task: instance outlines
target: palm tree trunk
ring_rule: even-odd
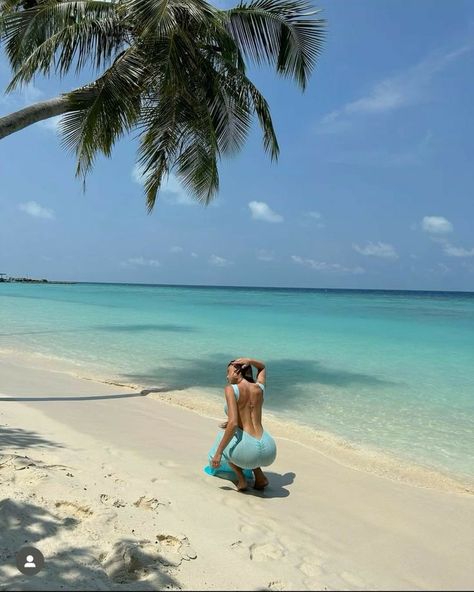
[[[62,115],[70,109],[70,105],[68,97],[63,94],[58,97],[39,102],[20,110],[0,118],[0,139],[38,122],[55,116]]]

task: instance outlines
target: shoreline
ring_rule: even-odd
[[[265,424],[271,433],[280,438],[312,450],[345,467],[375,475],[391,481],[405,483],[412,486],[448,492],[466,493],[474,496],[474,477],[469,479],[454,473],[449,473],[404,459],[388,451],[357,444],[338,435],[303,424],[294,419],[286,421],[276,413],[265,411]],[[23,352],[16,350],[0,349],[0,355],[12,356],[27,366],[37,359],[48,365],[48,371],[66,374],[79,379],[107,385],[132,389],[137,392],[144,393],[150,398],[174,407],[187,409],[202,417],[222,421],[222,402],[199,388],[189,388],[174,390],[142,384],[121,381],[119,377],[107,377],[88,372],[83,364],[74,362],[69,359],[37,352]]]

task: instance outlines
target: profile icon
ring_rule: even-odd
[[[16,553],[16,566],[21,573],[28,576],[33,576],[40,572],[44,566],[44,557],[40,551],[34,547],[23,547]]]
[[[24,568],[36,568],[36,564],[34,563],[34,559],[33,555],[27,555],[25,565],[24,563]]]

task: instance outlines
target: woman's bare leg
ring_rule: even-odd
[[[229,464],[233,470],[234,470],[237,475],[238,479],[236,486],[238,491],[243,491],[247,488],[248,484],[246,479],[241,468],[230,462],[229,463]]]
[[[267,478],[264,474],[261,468],[255,468],[257,469],[253,469],[253,471],[255,479],[254,485],[254,489],[261,490],[263,490],[269,483],[268,479]]]

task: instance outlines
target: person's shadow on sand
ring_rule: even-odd
[[[238,493],[246,495],[250,495],[262,498],[282,498],[290,496],[290,491],[284,487],[290,485],[294,482],[296,475],[294,472],[288,472],[284,474],[281,474],[269,471],[265,473],[269,481],[269,485],[263,490],[255,490],[250,483],[247,490]],[[219,488],[223,490],[238,491],[233,487],[225,485]]]

